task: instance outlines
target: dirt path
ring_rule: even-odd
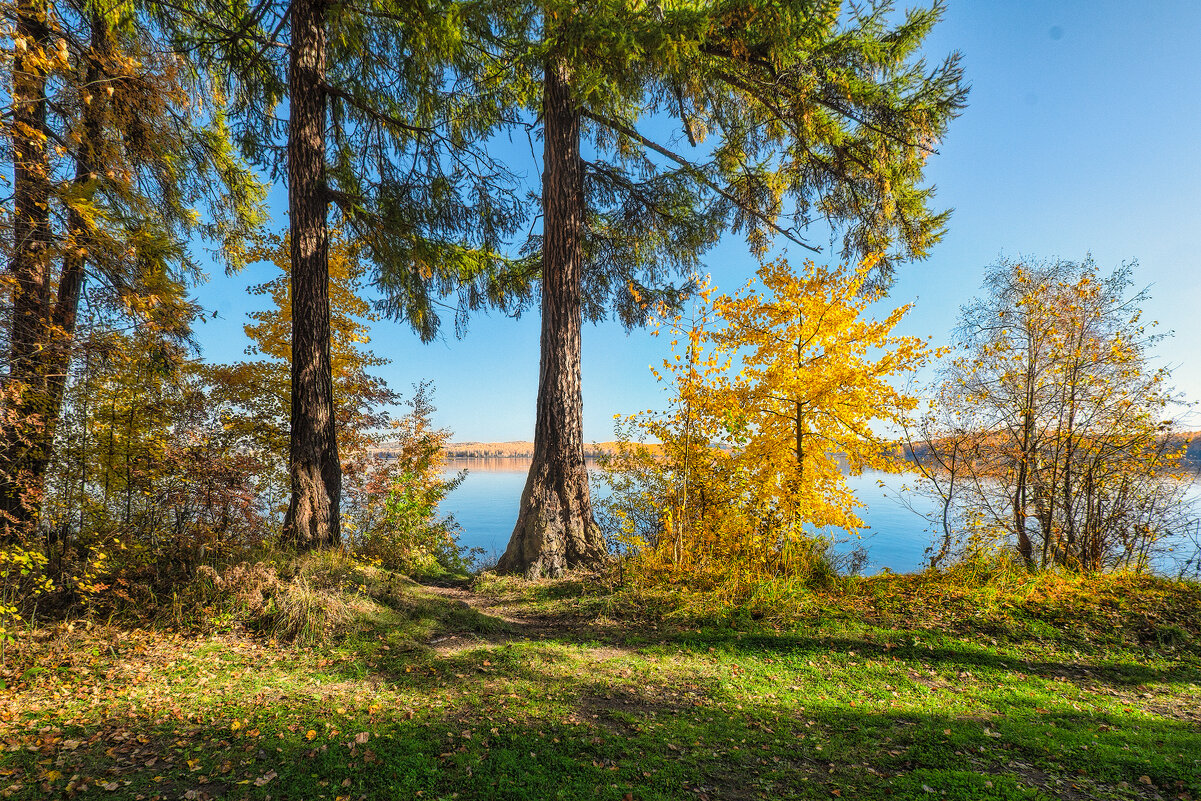
[[[544,641],[555,640],[591,644],[591,650],[596,650],[598,659],[608,658],[625,649],[610,647],[618,643],[608,642],[605,647],[597,644],[598,640],[613,641],[618,632],[608,630],[571,615],[534,612],[519,598],[479,593],[461,586],[425,585],[422,592],[448,603],[470,609],[481,615],[501,622],[496,632],[483,633],[475,631],[442,632],[427,643],[438,653],[450,654],[485,643],[501,643],[517,641]]]

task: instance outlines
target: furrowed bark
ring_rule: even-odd
[[[43,442],[32,470],[37,488],[43,489],[61,412],[76,330],[78,309],[91,242],[92,224],[86,215],[71,207],[67,216],[67,233],[56,299],[51,316],[50,342],[46,352],[46,408]],[[83,104],[80,150],[76,157],[76,167],[73,183],[84,191],[95,182],[97,170],[104,153],[104,125],[106,106],[103,93],[98,90],[104,79],[104,66],[111,55],[111,33],[106,19],[95,11],[90,18],[92,45],[85,83],[93,94],[92,102]]]
[[[543,252],[541,354],[533,460],[522,495],[519,516],[507,549],[497,565],[497,571],[522,573],[528,577],[559,576],[568,569],[598,565],[607,558],[603,536],[593,517],[583,447],[581,375],[581,345],[582,239],[585,211],[583,180],[584,168],[580,153],[580,112],[570,95],[568,66],[562,59],[552,58],[547,65],[544,90]]]
[[[332,385],[328,275],[327,197],[324,185],[325,160],[326,96],[322,88],[326,63],[325,0],[296,0],[292,6],[289,78],[289,124],[288,157],[291,268],[292,343],[290,465],[292,493],[284,528],[284,540],[300,551],[331,546],[340,542],[341,469],[337,450]]]
[[[9,267],[12,284],[12,309],[8,360],[9,374],[5,389],[0,451],[0,538],[9,539],[24,535],[36,524],[41,497],[34,472],[44,444],[46,401],[45,348],[49,340],[51,289],[51,234],[49,212],[49,164],[46,135],[47,76],[41,62],[48,40],[45,0],[23,0],[17,4],[12,83],[13,221],[14,241]]]

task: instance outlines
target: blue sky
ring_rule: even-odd
[[[952,125],[926,175],[938,188],[938,206],[954,208],[947,236],[924,262],[901,265],[889,302],[916,304],[901,331],[947,341],[961,306],[977,293],[985,268],[1000,256],[1079,260],[1090,252],[1104,271],[1136,258],[1135,284],[1151,288],[1146,317],[1175,333],[1155,351],[1158,361],[1171,367],[1175,386],[1191,401],[1201,401],[1201,120],[1201,60],[1195,43],[1201,32],[1201,2],[1084,2],[950,0],[945,18],[927,42],[931,61],[959,49],[972,90],[966,111]],[[452,429],[456,440],[532,440],[537,382],[539,323],[536,311],[516,320],[497,314],[476,316],[465,336],[422,345],[405,324],[383,321],[373,325],[373,349],[393,362],[378,372],[402,392],[423,378],[435,381],[439,423]],[[666,343],[640,330],[627,334],[617,323],[584,327],[583,344],[584,427],[586,440],[611,440],[613,415],[664,406],[664,395],[647,368],[664,358]],[[271,277],[270,269],[261,265],[229,278],[214,270],[211,282],[196,288],[198,301],[219,315],[197,327],[205,358],[224,362],[241,358],[246,312],[262,307],[262,299],[246,296],[245,287]],[[729,238],[706,256],[705,263],[719,289],[733,291],[754,273],[756,263],[738,238]],[[276,228],[286,227],[286,203],[280,186],[271,193]],[[837,260],[828,250],[818,260]]]

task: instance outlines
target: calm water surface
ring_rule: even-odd
[[[868,526],[859,539],[848,539],[842,531],[833,532],[840,541],[835,550],[846,552],[861,544],[867,551],[868,563],[863,572],[867,574],[879,573],[886,568],[896,572],[911,572],[923,568],[927,549],[933,541],[930,524],[919,514],[934,510],[934,503],[928,498],[902,491],[902,485],[913,477],[870,471],[847,482],[866,506],[858,513]],[[452,459],[446,468],[449,476],[462,469],[469,470],[466,480],[442,502],[443,510],[454,515],[462,527],[461,546],[483,549],[484,556],[501,555],[507,545],[516,521],[520,498],[529,467],[529,460],[520,458]],[[1197,552],[1192,539],[1187,537],[1169,552],[1165,551],[1153,559],[1154,570],[1170,575],[1178,575],[1180,564]],[[1189,495],[1201,503],[1201,487],[1195,484]]]
[[[483,549],[485,555],[501,554],[507,545],[516,520],[521,493],[527,476],[529,460],[516,458],[492,458],[488,459],[455,459],[448,462],[448,475],[465,468],[469,472],[466,480],[443,501],[442,508],[455,516],[463,530],[460,542],[465,547]],[[931,539],[925,520],[905,506],[900,499],[901,476],[873,471],[850,479],[850,486],[867,506],[859,514],[870,527],[860,539],[841,543],[837,548],[844,552],[860,544],[867,549],[869,560],[865,573],[878,573],[886,567],[896,572],[907,572],[920,569]],[[909,500],[919,509],[931,508],[928,499],[913,497]]]

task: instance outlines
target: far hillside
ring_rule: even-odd
[[[480,442],[472,442],[448,443],[443,450],[447,458],[532,458],[534,446],[530,441]],[[587,458],[595,458],[615,451],[618,446],[616,442],[585,443],[583,455]],[[382,442],[373,452],[384,459],[395,459],[401,450],[398,442]]]
[[[1170,440],[1179,443],[1178,447],[1183,449],[1183,462],[1192,471],[1201,473],[1201,431],[1191,431],[1189,432],[1181,432],[1170,435]],[[925,444],[916,444],[912,446],[901,446],[904,458],[909,461],[913,461],[926,453],[929,447]]]

